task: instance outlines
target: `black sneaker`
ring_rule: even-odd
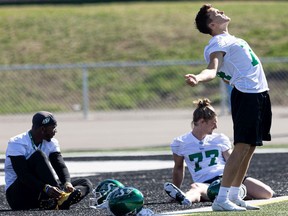
[[[62,210],[66,209],[66,210],[70,208],[70,206],[77,203],[82,199],[81,195],[81,191],[77,189],[70,193],[67,193],[63,192],[60,199],[58,201],[58,205],[59,209],[63,209]]]
[[[192,204],[191,201],[188,200],[183,192],[177,187],[174,184],[167,182],[164,185],[164,189],[167,194],[178,202],[182,205],[190,205]]]

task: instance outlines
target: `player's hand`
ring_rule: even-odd
[[[48,185],[47,184],[46,193],[47,195],[52,198],[59,199],[61,196],[62,191],[57,187],[52,186]]]
[[[73,192],[75,189],[71,183],[70,182],[66,182],[64,185],[64,188],[65,192]]]
[[[186,74],[185,76],[186,82],[187,84],[193,87],[197,85],[199,81],[198,80],[196,75],[192,74]]]

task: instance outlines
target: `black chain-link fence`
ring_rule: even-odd
[[[27,65],[5,66],[0,67],[0,78],[2,82],[0,86],[1,93],[1,97],[0,115],[22,114],[34,112],[40,110],[48,110],[52,112],[60,112],[65,113],[78,112],[82,112],[85,118],[90,111],[137,110],[158,109],[183,109],[191,107],[192,101],[200,97],[207,97],[214,102],[212,104],[221,106],[221,110],[228,109],[227,96],[229,89],[225,87],[221,80],[217,78],[210,82],[200,85],[195,88],[192,88],[185,84],[184,75],[187,73],[197,73],[207,65],[202,61],[156,61],[152,62],[110,62],[90,64],[48,65]],[[270,88],[270,94],[273,106],[288,106],[288,58],[270,58],[261,60],[263,64]]]

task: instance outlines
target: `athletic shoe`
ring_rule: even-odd
[[[191,201],[188,200],[183,192],[177,187],[174,184],[167,182],[164,185],[164,189],[167,194],[178,202],[182,205],[190,205],[192,204]]]
[[[212,210],[215,211],[246,211],[246,208],[242,207],[239,206],[228,200],[229,201],[223,202],[217,202],[217,200],[215,199],[212,205]]]
[[[243,207],[247,209],[248,210],[258,210],[261,208],[257,206],[250,205],[246,202],[245,201],[240,199],[235,199],[237,200],[232,200],[230,201],[241,207]]]
[[[59,209],[69,209],[71,205],[72,205],[79,202],[81,199],[81,191],[79,190],[74,190],[73,192],[69,193],[63,192],[60,199],[58,201],[58,205]]]
[[[39,207],[42,210],[53,210],[58,209],[57,202],[58,201],[53,198],[48,198],[50,199],[46,199],[40,200]]]

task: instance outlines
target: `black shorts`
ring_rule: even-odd
[[[263,145],[262,141],[270,141],[271,139],[270,131],[272,119],[271,103],[269,95],[267,91],[260,93],[245,93],[241,92],[234,87],[232,91],[231,98],[231,107],[233,124],[234,134],[234,144],[241,143],[245,143],[249,144],[253,146],[261,146]]]
[[[202,183],[210,184],[215,181],[218,180],[220,180],[221,181],[223,176],[221,175],[222,176],[217,176],[211,179],[207,180],[204,182]],[[242,182],[243,184],[244,182],[248,177],[249,176],[245,176]]]
[[[217,176],[211,179],[207,180],[204,182],[203,183],[211,184],[213,182],[217,180],[220,180],[221,182],[222,178],[222,174],[221,176]]]

